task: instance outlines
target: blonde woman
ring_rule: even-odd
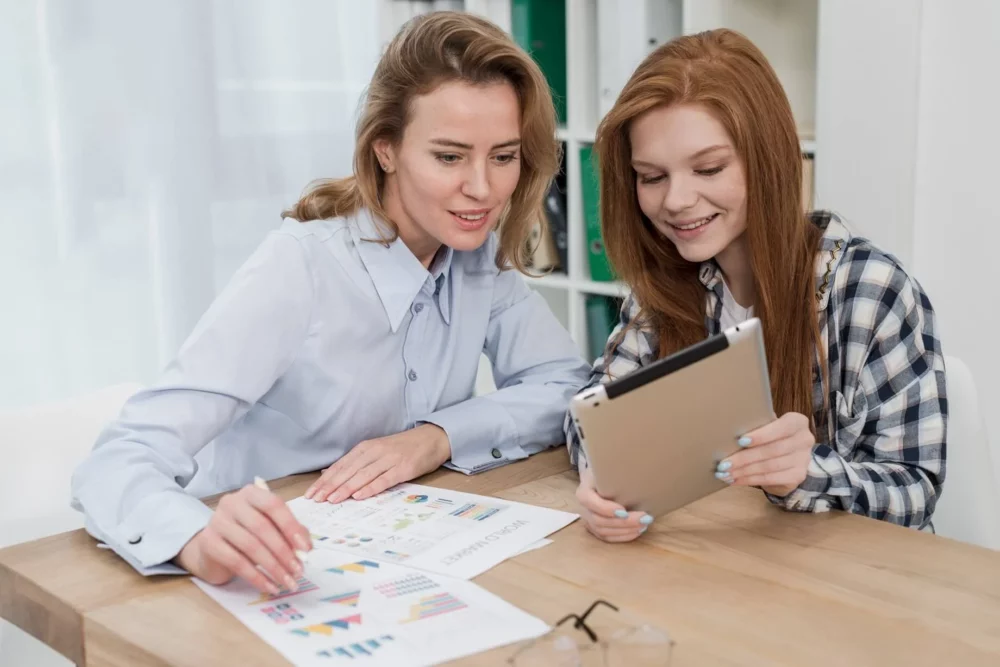
[[[85,513],[88,530],[144,574],[186,571],[215,584],[240,575],[264,592],[293,584],[301,569],[293,550],[311,548],[309,535],[277,497],[251,484],[254,477],[273,478],[326,467],[307,495],[318,502],[366,498],[444,465],[471,474],[523,458],[558,442],[568,398],[586,382],[588,371],[575,346],[539,296],[522,282],[529,231],[542,213],[543,195],[559,164],[553,104],[544,77],[533,61],[496,26],[467,14],[441,12],[414,19],[395,37],[375,70],[358,127],[353,177],[317,183],[286,215],[285,223],[266,239],[213,304],[158,382],[129,402],[73,477],[73,503]],[[484,351],[491,358],[498,392],[472,397],[479,360]],[[229,490],[213,513],[198,497]]]
[[[852,232],[834,213],[818,211],[803,215],[800,147],[790,106],[777,77],[762,53],[746,37],[726,29],[678,38],[650,54],[633,75],[598,130],[596,148],[600,163],[602,228],[609,257],[623,281],[633,289],[604,355],[593,368],[592,384],[616,378],[756,315],[762,322],[777,420],[732,442],[744,449],[719,463],[714,477],[728,484],[761,487],[772,502],[787,510],[813,512],[836,509],[916,528],[928,526],[944,480],[947,407],[943,359],[931,304],[921,287],[892,256]],[[654,519],[599,496],[575,430],[566,423],[570,449],[582,475],[578,495],[589,530],[608,542],[636,539]]]

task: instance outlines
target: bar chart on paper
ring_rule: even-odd
[[[307,576],[301,579],[310,585],[294,596],[276,601],[277,596],[268,596],[266,601],[245,581],[237,579],[221,587],[194,580],[201,589],[294,664],[302,666],[337,664],[362,664],[371,667],[397,667],[436,664],[498,646],[537,637],[549,630],[546,624],[469,581],[416,570],[407,566],[352,558],[333,550],[314,549],[306,566]]]
[[[382,635],[382,636],[324,650],[317,652],[318,657],[342,657],[350,659],[357,658],[370,657],[381,648],[390,642],[394,639],[392,635]]]
[[[413,484],[402,484],[379,495],[362,501],[348,500],[338,504],[320,503],[300,497],[290,502],[289,506],[297,518],[310,530],[315,547],[356,555],[357,562],[345,567],[345,571],[358,573],[378,562],[404,564],[418,569],[464,578],[470,578],[511,557],[576,519],[575,514],[487,497]]]
[[[453,612],[467,608],[466,604],[448,592],[444,592],[438,594],[421,598],[419,602],[411,606],[409,616],[401,621],[403,623],[409,623]]]

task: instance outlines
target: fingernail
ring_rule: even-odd
[[[300,550],[295,550],[295,554],[301,563],[307,563],[309,560],[309,556],[307,552]]]
[[[297,576],[301,575],[303,573],[303,569],[301,563],[295,560],[290,561],[288,566],[291,571]]]
[[[268,581],[267,588],[268,592],[273,596],[278,596],[281,592],[279,588],[273,584]]]
[[[298,589],[296,582],[292,577],[286,575],[285,580],[285,584],[288,591],[292,592],[296,592]]]
[[[732,467],[732,463],[728,459],[720,462],[717,466],[717,472],[723,472],[727,471]]]
[[[617,518],[624,519],[628,518],[628,512],[622,509],[617,509],[614,514]]]
[[[746,436],[742,436],[736,443],[741,447],[749,447],[752,443],[752,439]]]
[[[296,534],[294,536],[294,540],[299,550],[304,551],[308,551],[312,548],[309,543],[302,535]]]
[[[640,523],[641,523],[648,526],[650,524],[654,521],[653,517],[647,514],[644,514],[640,519]]]
[[[311,499],[314,493],[315,493],[315,489],[311,488],[305,492],[304,497],[307,499]]]
[[[729,479],[731,479],[731,477],[730,473],[726,472],[716,472],[715,477],[720,480],[725,481]]]

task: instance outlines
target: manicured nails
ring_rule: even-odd
[[[726,472],[720,472],[718,471],[714,474],[717,479],[724,481],[728,481],[731,477],[730,473]]]
[[[295,534],[293,537],[296,545],[300,551],[305,552],[309,551],[311,548],[311,546],[306,538],[300,534]]]
[[[718,463],[717,468],[717,472],[726,472],[733,466],[730,460],[725,460]]]
[[[614,513],[617,518],[623,519],[627,519],[628,517],[628,512],[623,509],[619,509],[614,511]]]
[[[746,436],[742,436],[736,443],[741,447],[749,447],[752,443],[752,439]]]
[[[640,518],[640,523],[647,526],[653,522],[654,518],[648,514],[644,515]]]

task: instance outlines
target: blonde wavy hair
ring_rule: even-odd
[[[560,163],[560,144],[555,140],[556,115],[549,87],[538,65],[504,31],[485,19],[461,12],[435,12],[411,19],[397,34],[378,63],[366,95],[357,128],[352,175],[344,178],[319,180],[312,184],[298,202],[282,215],[302,222],[349,215],[364,207],[390,226],[391,237],[381,239],[388,244],[398,238],[398,229],[382,205],[381,197],[386,178],[373,149],[377,140],[399,143],[407,126],[413,98],[431,92],[444,83],[456,81],[477,85],[508,81],[516,91],[521,109],[521,169],[519,181],[497,226],[499,241],[495,261],[498,270],[511,266],[525,273],[530,250],[528,240],[534,224],[546,225],[542,201]]]

